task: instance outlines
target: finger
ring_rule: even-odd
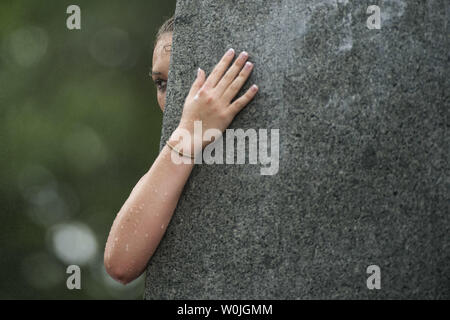
[[[205,81],[205,72],[200,68],[198,68],[197,75],[196,79],[192,85],[188,95],[188,97],[193,97],[199,90],[203,85]]]
[[[246,62],[245,66],[244,67],[239,74],[239,75],[228,87],[225,91],[223,95],[223,96],[226,100],[227,101],[231,101],[237,94],[245,83],[249,76],[253,68],[253,64],[250,62]]]
[[[212,72],[207,79],[205,83],[205,88],[214,88],[222,77],[226,70],[230,64],[234,56],[234,51],[233,49],[229,49],[215,67]]]
[[[248,58],[248,53],[244,51],[239,56],[233,64],[228,70],[225,75],[219,82],[216,87],[216,92],[221,96],[225,91],[228,87],[238,75],[245,63]]]
[[[246,93],[238,99],[231,104],[228,108],[229,112],[231,112],[233,116],[233,117],[243,109],[254,97],[258,91],[259,90],[258,86],[254,85],[249,89],[248,89]]]

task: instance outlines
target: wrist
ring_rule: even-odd
[[[186,155],[194,156],[198,153],[202,151],[203,147],[202,138],[201,136],[195,136],[193,128],[192,130],[184,126],[179,125],[173,132],[168,141],[176,150]]]

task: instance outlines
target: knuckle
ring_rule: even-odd
[[[246,60],[244,59],[237,59],[235,63],[236,63],[236,65],[240,67],[240,69],[243,67],[246,62]]]
[[[235,81],[235,82],[232,83],[230,87],[230,88],[233,92],[238,91],[239,91],[241,86],[240,87],[240,83]]]
[[[233,79],[233,70],[231,69],[225,74],[224,79],[227,81],[232,81]]]
[[[208,92],[204,94],[205,101],[208,103],[212,103],[214,99],[214,94],[213,96],[212,92]]]
[[[244,70],[239,74],[238,79],[239,77],[239,81],[244,82],[247,78],[249,74],[248,73],[246,70]]]
[[[239,77],[237,78],[236,78],[232,85],[234,89],[240,90],[243,84],[243,82],[241,78]]]
[[[237,61],[240,59],[236,60],[234,64],[233,63],[233,67],[235,67],[237,72],[239,73],[243,71],[245,68],[244,69],[245,63],[245,61]]]
[[[232,106],[234,110],[236,109],[240,109],[242,107],[242,103],[243,104],[241,99],[239,99],[235,101]]]

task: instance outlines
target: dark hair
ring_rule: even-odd
[[[157,43],[160,39],[165,33],[170,33],[174,31],[174,16],[172,16],[162,24],[157,33],[154,45],[158,44]]]

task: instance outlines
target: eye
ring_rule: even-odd
[[[156,86],[159,91],[164,92],[166,90],[167,82],[166,80],[158,79],[157,79],[154,81]]]

